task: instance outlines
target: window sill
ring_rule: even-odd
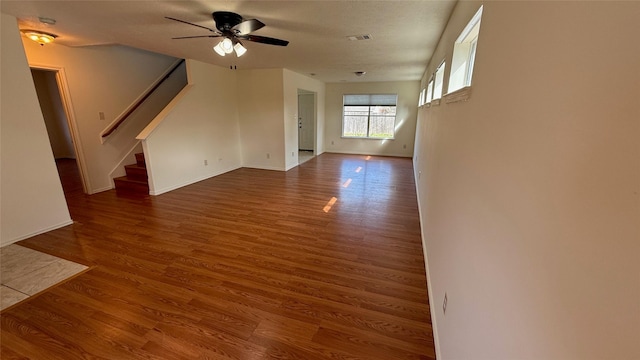
[[[447,104],[466,101],[471,97],[471,87],[467,86],[450,93],[449,93],[444,96],[445,102]]]
[[[341,136],[341,139],[352,139],[371,140],[395,140],[395,138],[387,138],[369,137],[351,137]]]

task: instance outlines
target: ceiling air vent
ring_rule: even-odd
[[[362,40],[367,40],[372,39],[372,35],[370,34],[364,34],[360,35],[357,35],[347,36],[347,39],[351,41]]]

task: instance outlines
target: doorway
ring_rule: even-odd
[[[298,148],[299,152],[298,160],[299,164],[304,162],[315,156],[315,125],[316,121],[315,116],[316,108],[315,101],[316,95],[314,92],[298,89]]]
[[[59,71],[50,69],[31,68],[32,76],[40,106],[43,116],[53,154],[55,159],[64,193],[67,197],[86,193],[86,187],[79,162],[74,134],[70,126],[69,111],[69,104],[65,103],[65,98],[62,90]]]

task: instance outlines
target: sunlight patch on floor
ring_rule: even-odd
[[[338,199],[336,197],[332,197],[327,204],[323,209],[324,212],[327,213],[329,212],[332,207],[336,202]]]

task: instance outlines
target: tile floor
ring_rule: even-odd
[[[299,150],[299,155],[298,160],[300,165],[301,164],[313,158],[314,157],[314,153],[313,151]]]
[[[86,266],[14,244],[0,248],[0,311],[64,280],[87,269]]]

